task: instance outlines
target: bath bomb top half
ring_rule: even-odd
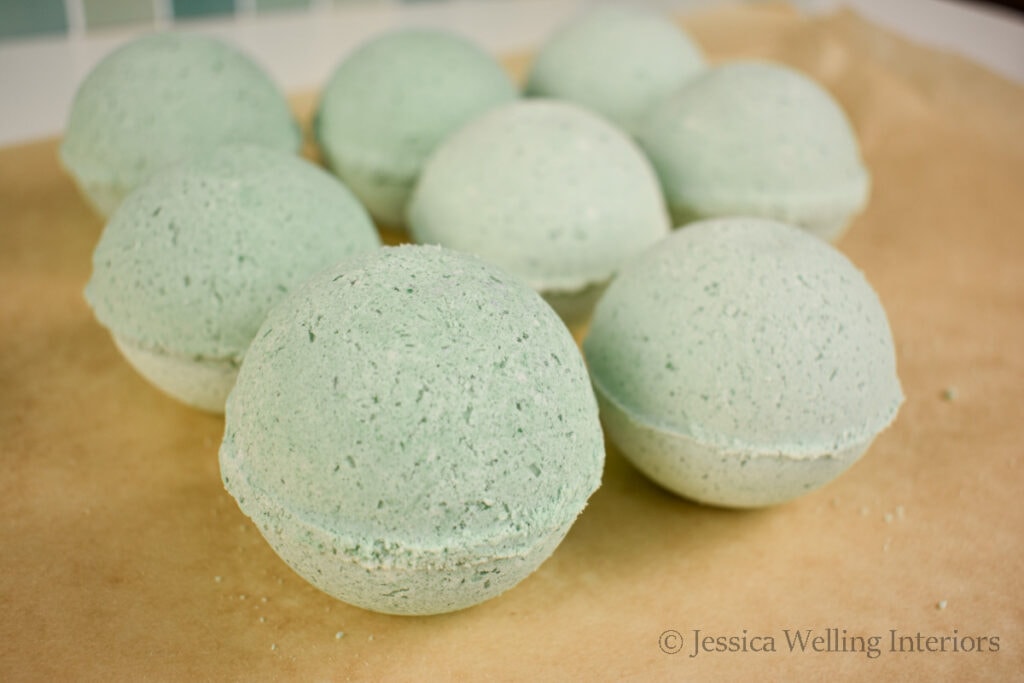
[[[600,482],[604,452],[597,407],[582,359],[565,326],[542,300],[514,277],[470,256],[434,247],[406,245],[355,257],[316,276],[272,310],[252,345],[228,402],[220,459],[225,485],[285,561],[319,588],[347,602],[386,613],[425,614],[459,609],[497,595],[525,577],[552,552]]]
[[[376,219],[388,225],[404,225],[406,203],[424,161],[441,140],[489,108],[516,98],[518,91],[507,74],[492,57],[468,41],[451,33],[425,29],[410,29],[386,34],[363,45],[339,65],[323,91],[315,122],[316,136],[330,166],[353,190]]]
[[[170,167],[157,174],[126,198],[108,223],[93,254],[93,274],[84,293],[100,322],[125,346],[188,360],[239,362],[268,310],[285,294],[315,272],[347,256],[379,247],[379,240],[369,217],[348,190],[331,175],[293,154],[251,146],[227,146]]]
[[[568,102],[537,99],[514,102],[488,112],[445,141],[428,161],[410,204],[409,217],[410,231],[416,242],[439,244],[480,256],[515,274],[541,292],[573,292],[607,281],[626,260],[665,236],[671,227],[654,170],[631,139],[601,117]]]
[[[590,10],[571,21],[555,33],[542,47],[531,66],[526,87],[526,95],[570,100],[601,114],[633,135],[638,131],[641,120],[652,108],[669,97],[691,78],[706,67],[699,49],[680,28],[664,15],[622,6],[608,6]]]
[[[60,153],[63,162],[100,213],[108,216],[128,192],[159,168],[222,144],[249,143],[286,151],[298,151],[302,137],[283,96],[261,68],[235,49],[218,40],[197,35],[162,33],[139,38],[107,56],[84,80],[75,96]]]
[[[734,218],[702,221],[680,230],[633,262],[615,279],[596,308],[584,349],[597,394],[637,432],[637,427],[687,441],[693,450],[716,455],[712,464],[734,463],[736,476],[758,458],[781,459],[780,468],[848,452],[857,455],[893,420],[902,401],[891,331],[878,297],[860,272],[838,250],[796,228],[763,219]],[[757,505],[778,502],[770,489],[774,481],[763,482],[766,490],[736,499],[729,490],[707,491],[705,480],[669,486],[686,495],[718,504]],[[626,454],[634,456],[643,444],[611,435]]]
[[[657,107],[644,122],[638,139],[656,168],[677,225],[698,219],[729,215],[753,215],[788,222],[830,241],[838,237],[854,214],[866,204],[870,177],[861,159],[857,139],[844,112],[828,92],[806,76],[782,65],[752,62],[730,64],[712,68],[688,82],[680,91]]]

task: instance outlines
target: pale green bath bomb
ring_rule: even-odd
[[[311,274],[352,254],[377,249],[379,240],[368,215],[345,187],[325,171],[289,153],[248,146],[224,147],[163,170],[130,194],[112,216],[93,254],[93,274],[85,293],[99,321],[110,330],[119,349],[143,376],[176,399],[208,411],[222,412],[243,355],[270,307]]]
[[[564,325],[534,292],[509,275],[470,256],[433,247],[405,245],[353,258],[321,273],[274,308],[254,340],[229,399],[220,462],[224,484],[282,559],[316,587],[346,602],[375,611],[399,614],[430,614],[462,609],[496,596],[520,582],[554,551],[600,482],[604,451],[597,407],[582,358]]]
[[[160,33],[137,39],[107,56],[83,81],[74,99],[60,154],[63,164],[75,178],[82,191],[101,215],[109,216],[127,193],[162,167],[223,144],[248,143],[291,152],[300,148],[301,136],[283,96],[261,68],[228,44],[198,35]]]
[[[664,15],[619,5],[592,9],[570,21],[545,42],[532,64],[526,86],[526,95],[569,100],[601,114],[631,134],[636,133],[643,118],[650,110],[673,94],[706,66],[699,49],[680,28]]]
[[[565,300],[565,294],[581,294],[602,287],[624,262],[667,235],[671,226],[657,180],[648,161],[630,138],[602,118],[571,103],[551,100],[522,100],[490,111],[445,141],[428,161],[410,204],[409,229],[416,242],[438,244],[478,255],[521,278],[543,294]]]
[[[903,399],[896,369],[893,341],[884,310],[867,280],[843,255],[828,244],[796,228],[764,219],[736,218],[700,222],[682,229],[636,260],[615,279],[596,308],[590,331],[583,346],[609,437],[640,470],[667,489],[700,502],[733,507],[755,507],[783,502],[822,486],[848,468],[894,419]]]
[[[444,138],[488,109],[517,97],[516,88],[504,70],[492,57],[468,41],[451,33],[425,29],[410,29],[387,34],[366,43],[338,66],[323,92],[316,117],[315,132],[328,164],[352,189],[378,221],[391,226],[403,226],[407,201],[426,158]]]
[[[783,66],[766,63],[735,63],[707,70],[654,110],[641,128],[638,138],[658,172],[670,208],[678,225],[701,218],[748,214],[794,224],[826,240],[837,240],[855,214],[867,203],[870,177],[861,159],[857,139],[844,112],[827,91],[801,73]]]

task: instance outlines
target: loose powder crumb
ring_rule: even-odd
[[[243,601],[246,600],[247,596],[244,594],[240,594],[239,596],[239,600]]]
[[[937,603],[936,608],[939,610],[945,610],[947,606],[947,602],[946,600],[942,600]]]
[[[264,616],[260,616],[258,620],[261,623],[265,623],[266,619]]]
[[[958,394],[956,388],[952,386],[949,386],[944,389],[942,393],[942,399],[948,402],[951,402],[957,399]]]
[[[337,631],[334,636],[336,640],[339,640],[343,638],[345,634],[341,631]]]
[[[274,652],[277,648],[276,642],[275,644],[271,644],[270,649]]]
[[[372,634],[368,636],[368,641],[372,641],[374,640],[374,636]]]
[[[214,577],[214,581],[217,583],[219,583],[222,581],[222,577],[218,575]]]
[[[268,602],[268,598],[264,596],[260,599],[262,603],[266,603]]]

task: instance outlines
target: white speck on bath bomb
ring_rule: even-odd
[[[310,275],[344,257],[379,247],[379,238],[367,214],[343,184],[309,162],[283,152],[251,146],[224,147],[161,171],[131,194],[110,219],[93,254],[93,273],[84,293],[98,320],[111,331],[119,348],[142,375],[175,398],[206,410],[221,412],[241,359],[269,308]]]
[[[220,460],[223,483],[279,555],[314,586],[351,604],[387,613],[426,614],[461,609],[497,595],[521,581],[552,553],[600,482],[604,450],[596,403],[581,356],[568,330],[537,294],[508,274],[473,257],[435,247],[403,246],[357,256],[319,273],[272,310],[255,339],[228,402]]]
[[[106,56],[81,84],[74,99],[60,154],[63,164],[76,179],[83,192],[100,213],[108,216],[131,190],[165,166],[227,144],[254,144],[285,152],[297,152],[302,140],[285,98],[261,68],[227,43],[204,36],[175,33],[156,33],[135,40]]]
[[[700,50],[669,17],[653,12],[621,6],[593,8],[574,18],[554,33],[542,46],[531,65],[526,87],[526,95],[568,100],[601,114],[629,133],[635,133],[645,115],[675,92],[706,66]]]
[[[609,437],[643,472],[667,488],[695,500],[724,506],[751,507],[783,502],[823,485],[849,467],[894,419],[903,398],[896,372],[894,345],[883,308],[862,274],[836,249],[796,228],[764,219],[738,218],[706,221],[681,229],[634,261],[614,280],[597,306],[584,349]]]
[[[538,291],[574,293],[607,282],[625,262],[669,233],[670,223],[654,171],[632,140],[599,117],[570,103],[547,100],[526,100],[495,108],[445,141],[428,161],[411,201],[409,212],[410,233],[417,242],[441,245],[480,256],[524,280]]]
[[[757,62],[738,62],[712,68],[690,80],[683,88],[653,111],[643,124],[638,139],[657,171],[677,225],[704,218],[736,215],[757,216],[791,223],[827,240],[836,240],[852,218],[867,202],[870,178],[860,156],[857,139],[846,115],[829,93],[808,77],[786,66]]]
[[[392,32],[376,38],[360,47],[339,65],[324,88],[315,123],[315,134],[330,167],[348,184],[376,219],[395,227],[404,224],[406,204],[425,159],[444,138],[488,109],[517,97],[516,87],[495,59],[464,38],[444,31],[417,28]]]

